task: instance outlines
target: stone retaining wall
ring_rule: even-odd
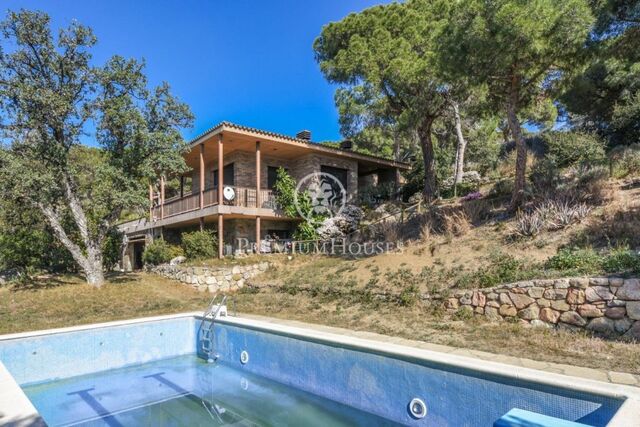
[[[232,290],[238,289],[243,287],[246,280],[255,276],[267,270],[271,264],[267,262],[255,263],[257,264],[228,267],[196,267],[164,264],[152,267],[150,271],[167,278],[175,280],[190,285],[199,290],[212,292]]]
[[[572,330],[585,329],[602,334],[640,340],[640,280],[602,277],[592,278],[569,278],[526,281],[477,290],[459,291],[445,300],[444,305],[449,312],[482,315],[493,321],[516,320],[535,326],[555,326]]]

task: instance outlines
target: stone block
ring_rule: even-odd
[[[534,299],[526,295],[522,294],[510,293],[509,296],[513,303],[516,308],[520,310],[534,303],[535,301]]]
[[[562,312],[569,311],[571,308],[569,304],[566,301],[562,300],[553,300],[555,301],[551,301],[551,308]]]
[[[615,288],[622,286],[624,283],[624,279],[622,278],[617,278],[613,277],[615,278],[609,278],[609,286],[612,287],[617,287]]]
[[[491,321],[501,321],[503,320],[499,313],[497,308],[487,305],[484,310],[485,317],[486,317]]]
[[[572,288],[574,289],[569,289],[566,300],[570,304],[583,304],[585,301],[585,294],[584,290]]]
[[[586,329],[595,332],[602,334],[611,335],[615,333],[614,320],[604,317],[599,317],[601,318],[596,318],[592,319],[586,327]]]
[[[473,293],[472,300],[472,306],[479,307],[484,307],[486,304],[486,296],[481,292],[477,291]]]
[[[518,312],[518,316],[522,319],[529,320],[537,320],[539,317],[540,312],[540,308],[535,304],[532,304],[527,307],[523,309]]]
[[[449,298],[445,303],[445,308],[451,310],[455,310],[459,308],[459,302],[457,298]]]
[[[605,286],[603,287],[609,286],[609,279],[606,277],[594,277],[589,280],[589,284],[593,286]]]
[[[634,301],[640,300],[640,279],[625,279],[622,287],[620,287],[617,293],[617,299],[630,301]]]
[[[536,300],[537,304],[541,307],[550,307],[551,305],[551,301],[548,300],[543,298],[541,298]]]
[[[605,310],[605,316],[611,319],[618,320],[616,319],[621,319],[625,316],[626,312],[626,311],[625,307],[610,307]]]
[[[627,315],[630,319],[635,320],[640,320],[640,301],[629,301],[626,305],[626,309]]]
[[[636,342],[640,341],[640,322],[636,321],[623,336],[626,339],[632,341],[636,341]]]
[[[547,289],[544,293],[544,298],[551,300],[564,300],[568,294],[568,290],[566,289]]]
[[[545,289],[541,287],[530,287],[527,292],[529,296],[531,296],[533,298],[542,298],[544,293],[544,291]]]
[[[588,302],[603,301],[610,301],[614,299],[614,294],[610,291],[608,287],[598,286],[593,286],[585,289],[585,297]]]
[[[569,280],[567,279],[556,279],[553,284],[554,288],[559,289],[565,289],[569,288]]]
[[[587,278],[571,278],[573,279],[569,279],[569,282],[570,286],[581,289],[586,289],[589,285],[589,279]]]
[[[624,318],[620,319],[614,321],[614,328],[617,333],[622,334],[623,334],[629,330],[634,323],[635,322],[625,316]]]
[[[561,314],[559,320],[564,323],[571,325],[580,327],[584,327],[587,323],[584,318],[581,317],[577,312],[573,311],[568,311]]]
[[[501,306],[499,310],[499,314],[503,316],[512,317],[516,316],[517,312],[517,310],[514,306],[505,304]]]
[[[552,323],[554,324],[557,323],[560,316],[560,312],[557,311],[550,308],[542,308],[539,315],[539,319],[545,322]]]
[[[505,304],[512,305],[512,302],[508,294],[509,293],[500,293],[499,296],[499,301],[501,304]]]
[[[601,317],[603,316],[603,312],[597,307],[593,305],[589,304],[585,304],[578,307],[578,313],[584,318],[592,318]]]

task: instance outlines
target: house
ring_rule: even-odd
[[[344,141],[339,148],[311,142],[311,133],[303,130],[294,137],[225,122],[222,122],[191,141],[184,157],[190,172],[171,179],[162,179],[149,189],[150,210],[147,217],[121,224],[119,228],[129,239],[123,262],[124,269],[140,268],[145,243],[161,236],[170,241],[177,241],[182,231],[209,228],[216,230],[219,241],[219,257],[238,251],[255,250],[255,242],[264,240],[266,236],[289,239],[300,218],[285,217],[276,205],[273,191],[278,168],[283,167],[297,182],[313,173],[327,174],[334,178],[346,194],[347,202],[356,202],[359,192],[366,192],[367,188],[385,185],[399,187],[400,171],[409,168],[409,164],[350,151],[350,142]],[[250,244],[239,248],[241,240]]]

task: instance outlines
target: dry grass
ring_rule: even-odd
[[[351,300],[299,293],[278,292],[270,288],[236,293],[235,298],[239,312],[256,314],[374,332],[428,342],[559,363],[640,374],[640,346],[621,342],[606,341],[586,335],[525,328],[518,324],[505,323],[497,325],[474,319],[464,322],[440,317],[437,312],[419,302],[411,306],[403,307],[390,303],[372,305]],[[187,286],[148,274],[132,274],[111,277],[108,284],[99,290],[91,288],[76,277],[50,278],[21,289],[0,288],[0,334],[189,311],[202,310],[209,301],[210,294],[198,292]],[[328,258],[299,257],[267,274],[276,277],[295,265],[302,266],[315,259],[315,268],[306,270],[306,275],[299,280],[311,284],[336,261]],[[354,265],[350,262],[340,262],[338,268],[348,272]]]
[[[236,295],[239,311],[249,313],[371,332],[463,348],[472,349],[543,361],[640,374],[640,345],[614,341],[608,341],[585,334],[523,327],[519,324],[504,323],[496,324],[485,322],[477,318],[467,321],[454,321],[431,314],[429,308],[421,305],[400,308],[396,305],[386,305],[374,307],[360,304],[329,302],[320,298],[301,294],[292,295],[265,291],[256,294],[243,293]]]
[[[191,288],[154,275],[143,273],[111,276],[108,283],[102,289],[95,289],[86,284],[78,277],[70,276],[42,279],[28,286],[19,288],[0,287],[0,334],[11,333],[107,321],[181,312],[203,309],[208,303],[211,296],[205,293],[200,293]]]

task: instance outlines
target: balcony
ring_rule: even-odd
[[[259,208],[276,210],[276,204],[275,197],[272,190],[262,190],[257,191],[256,188],[252,188],[233,186],[225,186],[225,188],[232,188],[234,196],[232,199],[224,199],[223,205],[245,208]],[[181,214],[198,210],[201,208],[200,203],[200,193],[184,195],[183,197],[176,196],[165,200],[163,205],[155,205],[152,209],[153,220],[155,221],[172,217]],[[206,189],[203,193],[203,208],[218,205],[218,192],[217,187]]]

